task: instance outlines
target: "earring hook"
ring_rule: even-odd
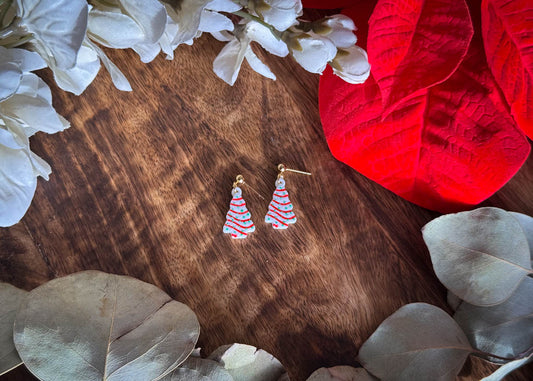
[[[236,176],[236,179],[234,183],[233,184],[233,188],[235,188],[241,184],[245,184],[255,193],[262,199],[265,200],[265,198],[256,190],[247,183],[244,181],[244,177],[240,174]]]

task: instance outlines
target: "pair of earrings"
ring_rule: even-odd
[[[285,187],[284,171],[288,171],[302,174],[311,175],[310,173],[287,168],[282,164],[278,164],[279,173],[275,183],[276,189],[274,190],[272,200],[269,205],[268,210],[265,216],[265,222],[272,224],[273,229],[286,229],[291,224],[296,223],[296,217],[293,211],[293,206],[289,199],[288,193]],[[223,232],[230,234],[232,238],[236,239],[241,238],[246,238],[248,234],[255,231],[255,226],[251,218],[251,214],[246,207],[246,203],[242,196],[242,190],[238,185],[245,184],[243,175],[238,175],[233,185],[232,194],[232,199],[230,203],[230,208],[226,216],[226,221],[223,228]],[[258,192],[251,188],[256,193],[263,198]]]

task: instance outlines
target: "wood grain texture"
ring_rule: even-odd
[[[34,201],[23,221],[12,228],[0,230],[0,280],[28,290],[50,279],[82,270],[94,269],[132,276],[154,284],[196,311],[202,328],[199,344],[207,354],[221,344],[240,342],[260,347],[275,355],[287,368],[293,381],[305,380],[319,366],[354,365],[358,348],[387,316],[408,302],[427,302],[446,309],[445,290],[435,277],[419,228],[438,215],[408,203],[331,157],[321,129],[317,103],[318,76],[307,73],[288,58],[263,57],[279,79],[275,82],[261,77],[244,65],[234,88],[225,84],[212,73],[212,62],[223,44],[206,37],[189,46],[179,46],[174,62],[160,57],[145,66],[132,51],[109,51],[110,56],[129,78],[135,91],[123,94],[114,88],[104,71],[80,98],[55,89],[48,73],[56,109],[72,123],[72,128],[56,135],[38,135],[32,139],[33,149],[50,163],[54,171],[48,183],[40,180]],[[290,167],[312,171],[312,177],[289,174],[285,180],[299,222],[285,231],[276,231],[262,222],[274,187],[277,163],[283,162]],[[265,197],[263,201],[245,186],[242,191],[258,228],[247,240],[234,241],[222,233],[233,179],[239,174]],[[532,215],[533,162],[529,160],[519,174],[487,204]],[[468,363],[460,378],[474,381],[493,369],[477,360]],[[23,366],[1,380],[33,380]],[[531,379],[531,365],[509,380]]]

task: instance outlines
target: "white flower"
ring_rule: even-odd
[[[233,31],[234,27],[233,21],[219,12],[231,13],[240,10],[242,7],[230,0],[184,0],[179,2],[168,0],[162,0],[168,14],[167,22],[165,32],[160,41],[161,48],[167,55],[167,59],[173,59],[173,52],[179,45],[183,43],[191,45],[194,38],[201,36],[202,32],[212,33],[216,38],[222,31]]]
[[[87,24],[87,3],[83,0],[18,0],[19,6],[18,15],[20,19],[18,23],[19,30],[14,33],[24,34],[28,32],[32,34],[31,44],[45,61],[61,69],[68,69],[74,67],[78,53],[86,32]]]
[[[29,71],[43,67],[44,63],[37,54],[20,49],[6,49],[0,47],[0,62],[5,63],[9,59],[20,75],[18,83],[13,82],[15,91],[0,102],[0,226],[9,226],[18,222],[25,213],[31,203],[36,187],[36,176],[41,176],[47,179],[51,170],[49,165],[31,151],[29,147],[29,137],[39,131],[50,133],[61,131],[70,126],[66,120],[56,113],[52,106],[51,92],[47,85],[38,77]]]
[[[368,61],[368,57],[366,51],[359,47],[354,45],[346,49],[339,49],[337,55],[330,64],[333,69],[334,74],[335,74],[351,84],[359,84],[365,82],[370,73],[370,65]]]
[[[297,23],[296,18],[301,16],[303,12],[302,9],[302,4],[300,0],[250,0],[248,3],[250,4],[250,8],[267,23],[275,27],[279,31],[284,31]]]
[[[356,44],[357,39],[354,33],[353,33],[356,29],[352,19],[344,15],[338,14],[333,16],[327,17],[319,23],[313,26],[313,31],[318,34],[328,38],[334,43],[337,48],[349,48]]]
[[[307,33],[303,33],[295,35],[291,38],[290,44],[291,52],[295,60],[306,70],[313,73],[322,73],[326,67],[328,62],[334,59],[337,53],[337,49],[334,43],[329,39],[310,31]]]
[[[151,62],[161,50],[158,43],[165,30],[167,19],[165,8],[158,0],[116,0],[112,2],[101,0],[91,0],[93,6],[89,13],[88,26],[87,32],[90,39],[105,46],[118,49],[131,48],[139,54],[142,62]]]
[[[235,83],[243,61],[245,58],[252,69],[266,77],[275,80],[275,76],[270,70],[254,53],[250,45],[252,41],[258,42],[271,51],[280,55],[287,54],[283,49],[284,42],[280,41],[274,42],[275,38],[271,33],[265,34],[259,31],[262,29],[253,24],[259,24],[252,21],[246,25],[242,25],[236,30],[234,35],[222,50],[213,62],[213,69],[216,75],[232,86]],[[285,44],[285,51],[287,49]]]

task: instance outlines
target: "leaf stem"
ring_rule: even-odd
[[[244,11],[239,10],[232,13],[243,18],[253,21],[257,22],[266,27],[267,27],[277,40],[281,40],[281,37],[276,29],[271,25],[265,22],[265,21],[258,17],[250,14]]]
[[[524,352],[520,353],[518,356],[510,358],[508,357],[503,357],[486,352],[479,350],[474,350],[471,354],[477,357],[479,357],[486,360],[495,359],[502,360],[508,362],[522,359],[523,358],[527,357],[532,354],[533,354],[533,347],[530,348]]]

